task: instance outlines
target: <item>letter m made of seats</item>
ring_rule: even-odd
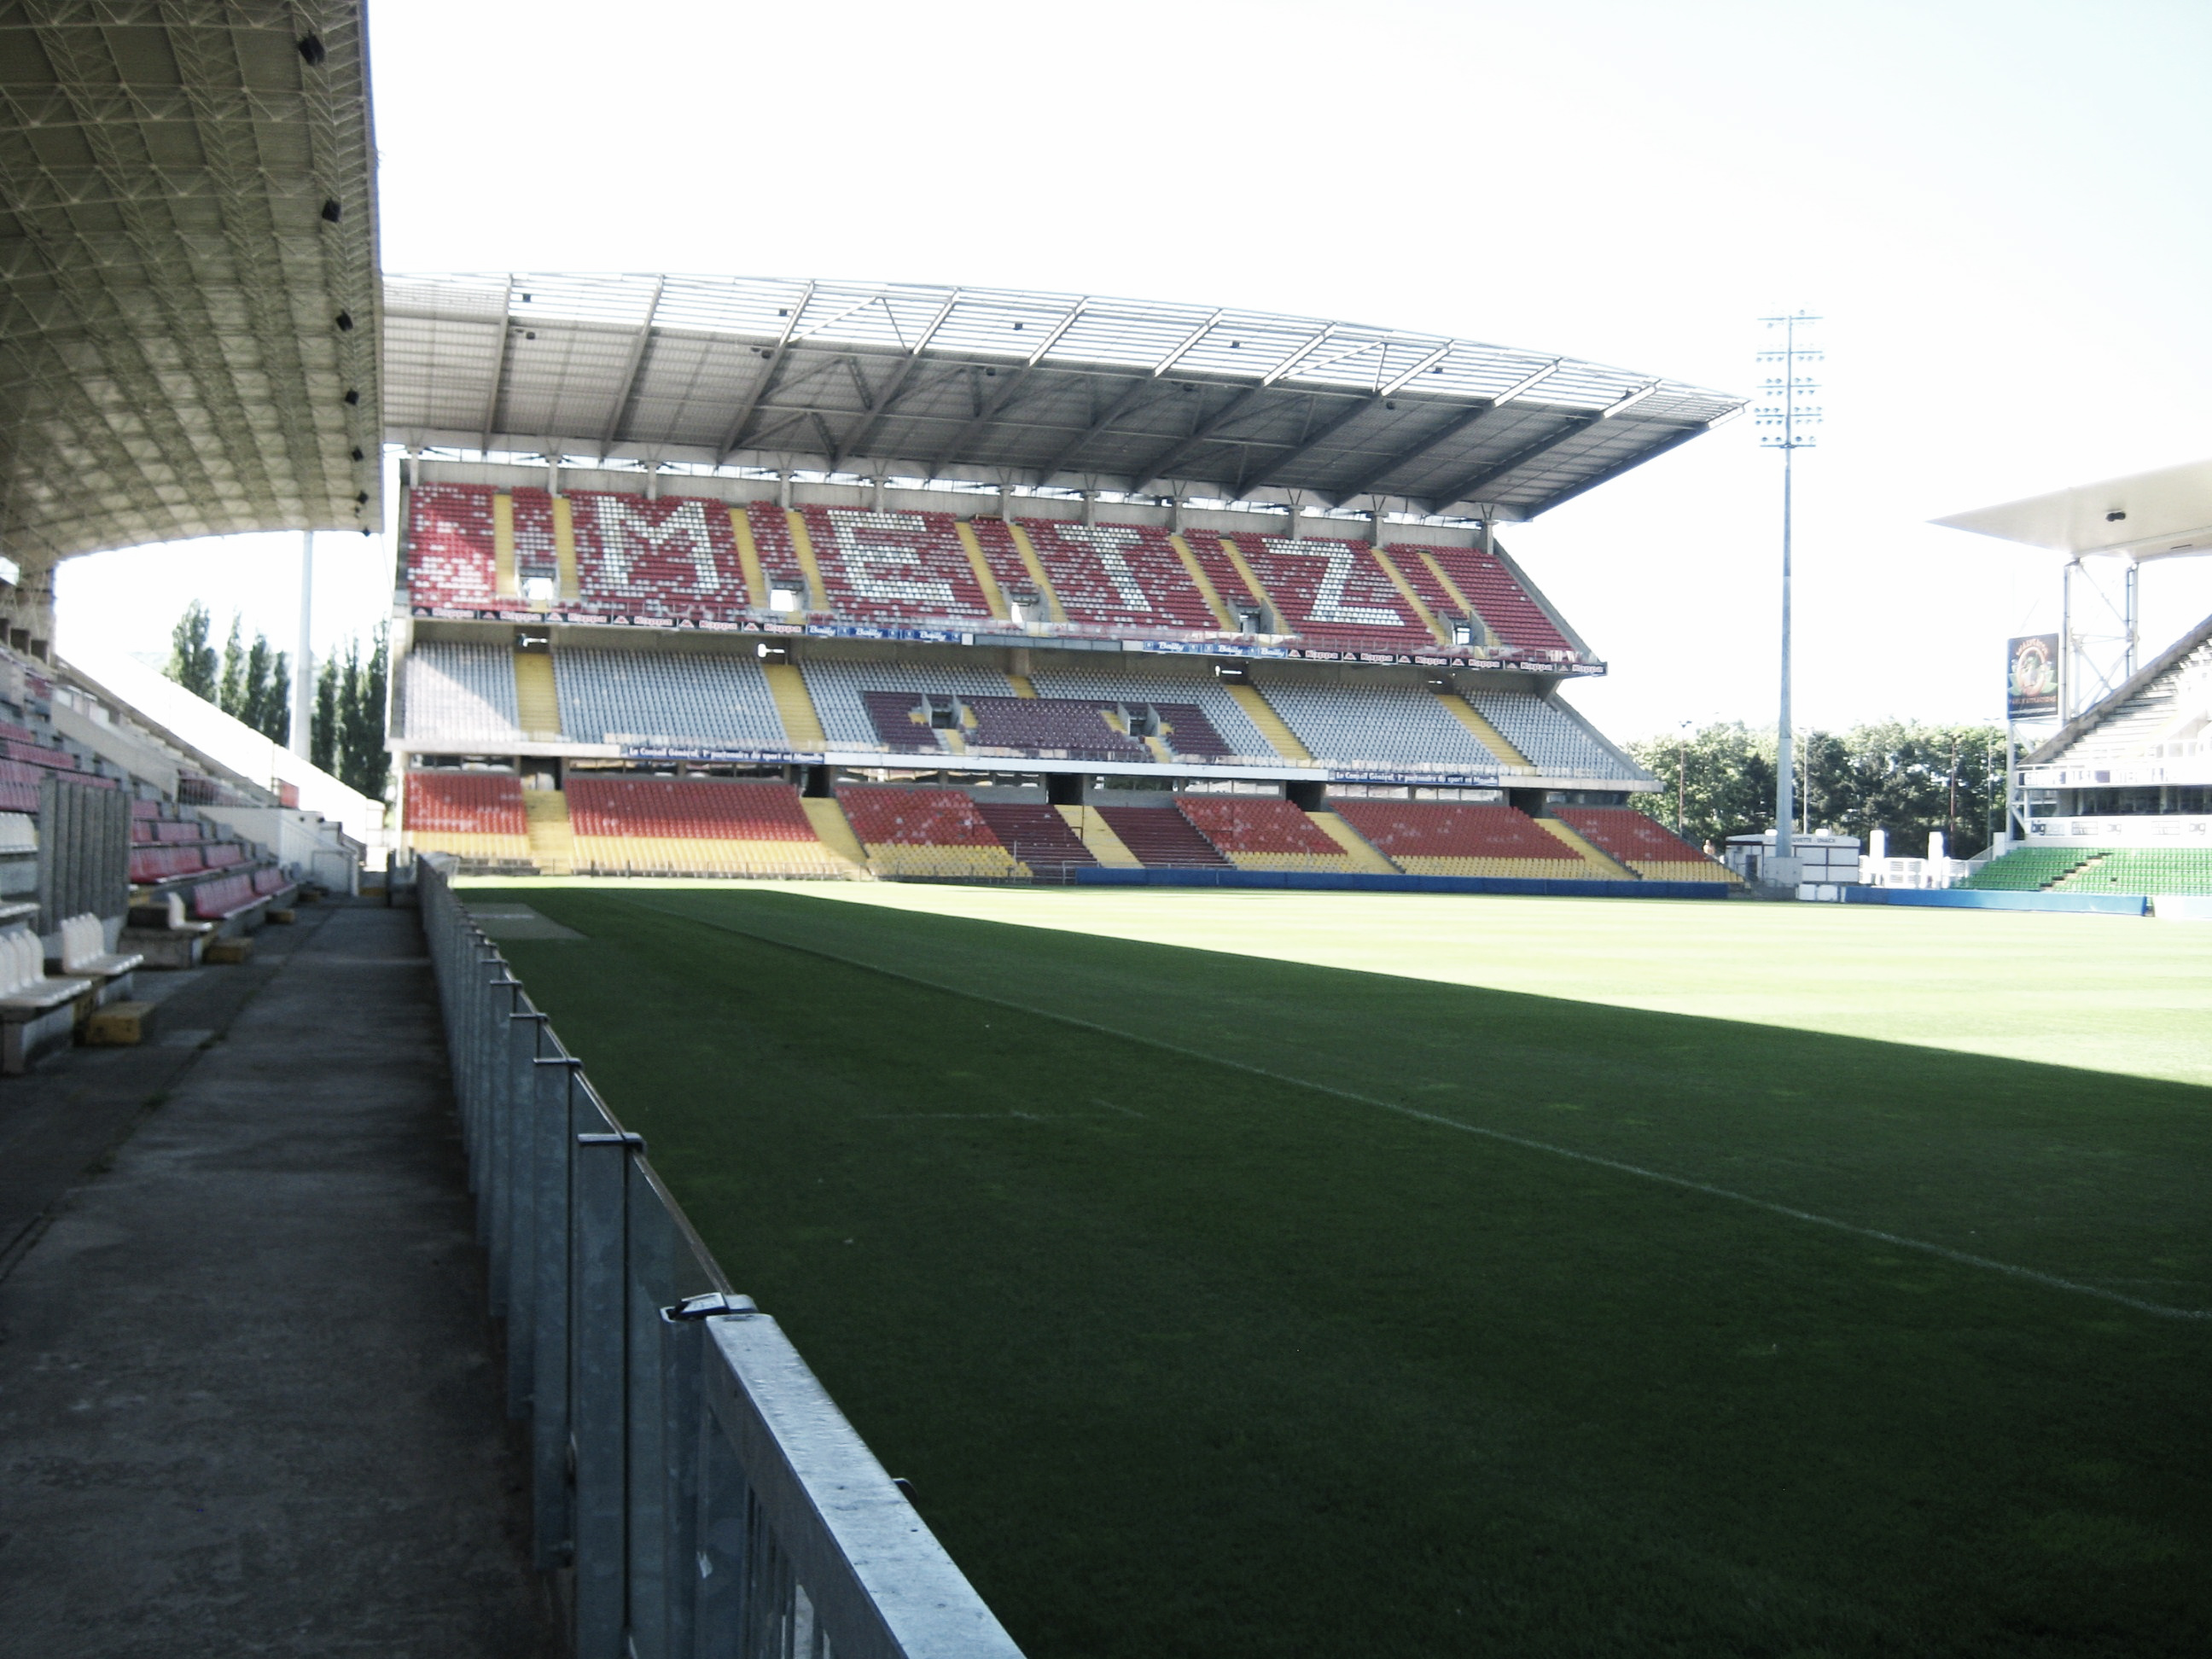
[[[603,580],[610,588],[619,590],[630,586],[638,557],[653,552],[690,559],[695,570],[696,591],[703,597],[716,593],[726,579],[715,559],[702,501],[684,500],[656,525],[643,509],[617,496],[599,496],[592,503],[602,550]]]

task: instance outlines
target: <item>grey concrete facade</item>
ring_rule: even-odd
[[[137,1129],[49,1208],[0,1285],[0,1655],[123,1659],[227,1655],[534,1656],[556,1651],[540,1583],[528,1566],[520,1464],[502,1408],[429,969],[414,913],[349,905],[307,913],[292,938],[262,937],[267,960],[172,1000],[208,1003],[210,1037],[174,1067],[147,1054],[134,1064],[78,1051],[42,1079],[53,1134],[70,1120],[50,1104],[75,1091],[91,1126],[40,1168]],[[40,1194],[15,1194],[18,1221]]]

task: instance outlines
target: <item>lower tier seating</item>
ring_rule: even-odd
[[[586,873],[717,875],[767,878],[828,878],[851,875],[850,867],[819,840],[795,787],[778,781],[669,779],[570,775],[565,787],[574,868]]]
[[[2034,891],[2048,888],[2091,860],[2104,856],[2101,849],[2027,846],[2013,848],[1990,861],[1960,884],[1966,888],[1981,890]]]
[[[1099,805],[1099,815],[1131,854],[1144,866],[1156,867],[1231,867],[1231,863],[1170,800],[1164,797],[1160,806]]]
[[[1182,815],[1230,862],[1242,869],[1349,872],[1355,867],[1343,849],[1319,829],[1304,811],[1281,797],[1183,794],[1176,801]]]
[[[410,845],[419,851],[447,853],[472,862],[526,862],[529,858],[526,825],[520,780],[512,774],[418,770],[407,773],[403,790],[402,827]]]
[[[2093,857],[2053,884],[2053,891],[2154,896],[2212,896],[2212,848],[2122,848]]]
[[[1024,873],[970,797],[962,789],[860,786],[842,791],[839,801],[854,833],[866,848],[872,867],[880,874],[1009,878]]]
[[[1408,873],[1585,880],[1593,875],[1592,866],[1518,811],[1509,806],[1465,803],[1349,799],[1334,803],[1336,811],[1379,851]]]
[[[1012,802],[977,802],[975,811],[1014,859],[1035,872],[1050,868],[1093,866],[1098,862],[1057,810],[1048,805]]]
[[[1557,807],[1553,814],[1603,852],[1647,878],[1680,881],[1735,882],[1740,878],[1646,814],[1631,808]]]

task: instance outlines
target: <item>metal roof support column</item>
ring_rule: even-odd
[[[879,472],[872,480],[872,511],[878,514],[884,511],[885,477]]]
[[[779,471],[778,505],[781,508],[788,512],[792,505],[792,469],[786,467]]]
[[[311,758],[313,692],[312,635],[313,532],[302,531],[301,541],[300,611],[292,692],[291,725],[289,748],[294,755],[304,759]]]
[[[1379,499],[1370,511],[1370,545],[1378,550],[1384,546],[1386,539],[1386,507]]]
[[[1289,539],[1298,540],[1303,538],[1303,492],[1292,490],[1288,507]]]
[[[1177,492],[1170,495],[1168,500],[1170,533],[1180,533],[1183,527],[1182,516],[1183,501],[1181,494]]]

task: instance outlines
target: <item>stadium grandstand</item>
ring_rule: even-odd
[[[2142,662],[2137,589],[2144,565],[2212,554],[2212,460],[2080,486],[1938,520],[1944,525],[2057,553],[2063,557],[2055,723],[2039,722],[2043,736],[2016,754],[2010,780],[2010,845],[1971,874],[1963,885],[1979,891],[2184,898],[2212,897],[2212,617],[2202,621],[2162,651]],[[2120,597],[2109,617],[2099,615],[2111,588]]]
[[[404,446],[392,725],[404,838],[480,871],[1079,881],[1120,870],[1266,872],[1278,881],[1443,874],[1488,880],[1726,883],[1734,878],[1694,848],[1588,833],[1657,785],[1559,694],[1606,665],[1500,543],[1498,531],[1596,486],[1736,414],[1738,401],[1674,382],[1528,351],[1338,322],[1086,296],[796,280],[523,274],[392,277],[386,297],[391,438]],[[1350,806],[1417,805],[1379,844]],[[682,811],[647,812],[646,783],[684,784]]]

